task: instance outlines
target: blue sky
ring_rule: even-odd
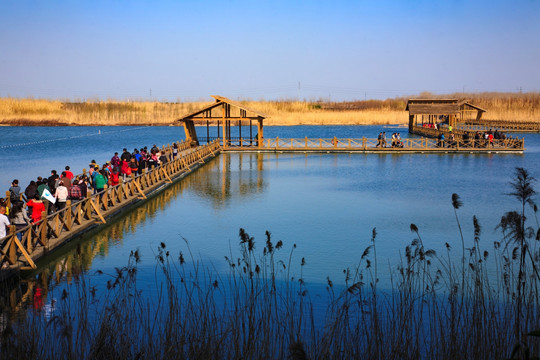
[[[496,1],[252,1],[79,1],[19,1],[0,0],[0,96],[82,100],[86,99],[189,100],[208,99],[210,94],[219,94],[235,99],[276,99],[285,98],[347,100],[370,98],[380,99],[416,94],[423,91],[438,93],[490,91],[540,91],[540,0]]]

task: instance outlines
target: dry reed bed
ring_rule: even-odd
[[[9,125],[80,125],[84,126],[103,125],[169,125],[176,119],[208,105],[213,102],[168,103],[163,102],[121,101],[101,101],[67,102],[51,100],[0,98],[0,124]],[[407,114],[404,110],[407,98],[396,98],[384,100],[371,100],[337,103],[314,102],[285,100],[279,101],[239,101],[245,105],[268,115],[266,125],[362,125],[385,124],[405,124],[408,120]],[[510,94],[492,93],[436,95],[424,93],[416,97],[429,98],[449,98],[470,99],[473,104],[488,110],[484,117],[491,120],[540,121],[540,93]]]
[[[536,218],[537,207],[532,202],[535,181],[526,170],[518,168],[511,184],[512,196],[519,200],[520,210],[506,212],[499,223],[502,239],[489,244],[482,241],[480,223],[473,217],[474,233],[469,239],[460,231],[461,246],[453,249],[447,244],[445,252],[439,254],[424,247],[420,230],[412,223],[410,227],[414,237],[403,253],[401,263],[392,270],[392,289],[380,290],[379,274],[387,265],[378,263],[376,230],[354,268],[345,270],[345,287],[339,291],[328,278],[326,310],[316,312],[310,291],[303,278],[304,257],[300,261],[292,254],[281,256],[282,241],[274,242],[267,231],[265,242],[256,246],[254,238],[241,229],[239,254],[225,257],[228,267],[226,274],[215,274],[213,266],[193,257],[187,246],[187,253],[170,254],[163,242],[157,250],[156,285],[153,301],[144,297],[137,286],[138,252],[133,252],[127,266],[117,269],[115,274],[104,275],[107,286],[93,284],[83,274],[59,298],[55,314],[50,319],[40,312],[19,317],[4,313],[10,320],[2,331],[0,352],[8,358],[101,359],[240,359],[334,359],[454,359],[527,358],[540,352],[537,336],[540,301],[540,253],[537,245],[540,229]],[[458,195],[453,194],[451,201],[460,230],[459,208],[463,205]],[[289,271],[295,264],[300,268],[297,278]],[[497,271],[489,273],[494,266]]]

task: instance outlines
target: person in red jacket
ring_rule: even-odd
[[[41,216],[42,212],[46,210],[45,206],[43,202],[40,198],[39,194],[35,194],[34,199],[32,199],[27,202],[27,206],[32,209],[32,216],[31,214],[32,221],[34,225],[39,225],[39,224],[41,220]]]
[[[120,170],[122,175],[123,175],[123,180],[125,181],[127,176],[130,175],[131,175],[131,169],[128,161],[122,160],[121,162],[121,166]]]
[[[73,181],[74,177],[74,174],[70,171],[70,167],[69,166],[65,166],[65,172],[67,177],[69,178],[70,182]]]
[[[112,172],[109,177],[109,185],[110,187],[115,186],[119,184],[119,173],[117,168],[113,168]]]

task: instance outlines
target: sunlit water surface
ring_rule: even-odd
[[[410,232],[410,223],[417,224],[425,246],[441,252],[447,242],[456,251],[462,247],[451,199],[452,193],[459,193],[464,205],[458,212],[468,248],[473,242],[472,216],[476,214],[482,226],[481,243],[488,246],[503,236],[495,228],[503,212],[519,207],[516,200],[506,195],[515,167],[524,167],[540,179],[540,135],[528,133],[525,137],[526,154],[443,154],[336,154],[238,153],[222,154],[183,180],[129,213],[110,220],[106,227],[88,234],[42,261],[40,265],[47,272],[30,274],[32,278],[46,279],[45,284],[62,288],[72,275],[69,265],[78,244],[83,251],[87,276],[93,277],[97,269],[112,274],[115,267],[125,265],[132,250],[139,249],[142,257],[137,278],[141,287],[152,289],[156,278],[156,254],[160,242],[166,243],[168,250],[176,259],[180,251],[191,252],[218,273],[226,270],[225,256],[238,257],[238,232],[241,227],[255,238],[257,251],[262,252],[265,231],[270,230],[274,242],[282,240],[285,244],[279,257],[286,260],[293,250],[293,274],[298,277],[301,259],[306,258],[302,276],[308,284],[322,289],[328,276],[337,284],[344,284],[343,269],[356,266],[365,248],[371,244],[372,229],[376,228],[376,252],[382,286],[388,286],[390,278],[404,252],[404,248],[416,235]],[[116,151],[170,143],[184,138],[183,129],[176,127],[61,127],[51,128],[3,127],[0,143],[0,183],[6,191],[14,177],[18,178],[23,188],[35,177],[49,175],[51,169],[61,170],[68,164],[77,174],[94,159],[103,164]],[[404,127],[350,126],[265,127],[265,136],[285,138],[376,137],[379,131],[400,132],[404,138],[408,136]],[[206,128],[197,128],[200,134],[206,136]],[[243,128],[243,136],[250,133]]]

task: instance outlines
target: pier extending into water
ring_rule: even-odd
[[[209,141],[221,141],[223,151],[233,151],[294,152],[373,153],[471,153],[524,153],[524,139],[516,139],[494,140],[491,142],[482,139],[478,140],[470,139],[466,142],[460,137],[453,141],[447,141],[441,142],[436,139],[426,137],[418,138],[407,138],[393,144],[391,139],[386,139],[385,143],[375,138],[332,138],[328,139],[316,138],[265,138],[260,144],[250,139],[236,138],[228,138],[224,143],[222,139],[210,138]]]
[[[107,219],[154,194],[180,179],[219,154],[221,147],[218,141],[214,141],[207,144],[193,148],[188,142],[177,143],[179,151],[176,158],[172,158],[172,146],[163,146],[162,151],[172,160],[139,175],[132,174],[128,180],[117,185],[106,189],[100,193],[91,195],[89,190],[87,198],[77,201],[68,200],[64,209],[48,215],[46,211],[42,212],[42,219],[39,224],[29,225],[18,231],[12,225],[7,236],[0,240],[0,280],[12,276],[19,270],[36,269],[36,261],[54,249],[64,244],[78,235],[100,224],[106,223]]]

